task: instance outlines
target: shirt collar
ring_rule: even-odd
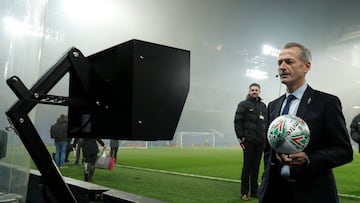
[[[291,94],[295,96],[297,99],[301,99],[308,85],[309,84],[305,83],[304,84],[292,93]],[[289,92],[286,92],[286,97],[290,95],[290,94]]]

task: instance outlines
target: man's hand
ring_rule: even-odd
[[[309,159],[306,153],[304,152],[298,152],[300,153],[288,154],[276,154],[277,159],[281,162],[288,163],[290,165],[302,165],[306,163],[307,164],[309,163]]]
[[[245,150],[245,144],[244,146],[245,137],[241,137],[243,138],[238,138],[238,140],[242,149]]]

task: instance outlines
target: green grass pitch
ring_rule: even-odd
[[[240,148],[149,148],[147,149],[119,149],[117,165],[113,171],[102,169],[96,169],[93,181],[93,183],[116,189],[157,199],[167,202],[179,203],[200,202],[237,202],[241,201],[239,194],[240,188],[239,182],[242,164],[242,152]],[[334,170],[341,203],[351,203],[360,202],[360,199],[356,197],[360,195],[360,175],[359,164],[360,158],[359,154],[355,152],[353,162],[344,166],[339,167]],[[81,165],[74,165],[68,163],[69,168],[61,169],[62,175],[82,180],[83,178],[83,169]],[[263,170],[263,164],[261,164],[261,175]],[[256,198],[249,202],[257,202]]]

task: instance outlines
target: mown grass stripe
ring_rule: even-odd
[[[122,165],[116,165],[117,167],[121,167],[126,168],[140,170],[146,171],[157,172],[166,174],[179,175],[189,177],[201,178],[213,180],[224,181],[229,182],[233,182],[240,183],[240,181],[238,180],[222,178],[207,176],[192,174],[183,173],[170,171],[154,169],[138,167]]]
[[[242,181],[238,180],[222,178],[207,176],[193,174],[183,173],[171,171],[162,170],[154,169],[140,167],[121,165],[116,165],[114,166],[121,167],[131,169],[133,169],[145,171],[155,172],[167,174],[178,175],[188,177],[202,178],[205,179],[230,182],[240,183]],[[353,198],[356,199],[360,199],[360,196],[354,195],[337,193],[341,197]]]

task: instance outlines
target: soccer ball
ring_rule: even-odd
[[[271,147],[277,152],[280,153],[291,154],[303,151],[308,144],[310,140],[310,131],[305,121],[298,117],[289,115],[282,115],[273,120],[268,129],[267,138]]]

